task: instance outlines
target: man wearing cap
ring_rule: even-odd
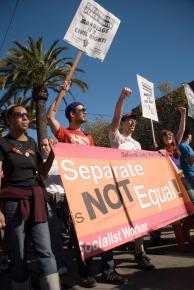
[[[88,146],[94,145],[94,143],[91,135],[85,134],[81,129],[81,125],[86,122],[86,116],[87,112],[83,104],[79,102],[75,102],[71,103],[67,106],[65,111],[65,115],[69,122],[69,128],[64,128],[55,118],[56,113],[54,110],[55,104],[55,100],[47,112],[48,123],[53,133],[60,142],[68,143],[77,144]],[[129,281],[124,278],[115,271],[115,263],[114,263],[112,251],[102,253],[102,281],[107,283],[114,284],[125,284]],[[79,246],[75,237],[75,242],[74,246],[77,254],[78,262],[78,266],[81,277],[81,285],[86,288],[95,287],[96,282],[91,273],[91,258],[86,259],[85,264],[83,262],[81,258],[80,253]]]
[[[48,122],[51,129],[53,133],[60,142],[76,144],[85,145],[94,145],[93,140],[91,136],[84,133],[80,128],[83,123],[86,122],[86,110],[83,104],[79,102],[73,102],[69,104],[66,108],[65,113],[65,115],[69,122],[69,126],[68,128],[64,128],[55,118],[56,113],[53,109],[55,104],[55,101],[50,108],[47,115],[48,117]]]
[[[109,136],[110,143],[112,148],[116,148],[126,150],[141,150],[141,146],[139,142],[132,138],[132,135],[135,130],[136,126],[136,115],[132,113],[125,114],[121,117],[123,107],[125,99],[130,95],[131,95],[132,91],[130,88],[125,87],[122,91],[115,108],[115,110],[111,125],[110,127]],[[135,260],[142,269],[147,269],[151,270],[155,268],[153,264],[151,263],[150,259],[146,254],[144,250],[143,241],[143,237],[142,237],[135,240]],[[119,127],[122,129],[119,131]]]

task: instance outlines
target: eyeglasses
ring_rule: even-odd
[[[82,112],[86,113],[87,112],[86,108],[82,107],[84,108],[79,109],[75,109],[74,112],[77,113]]]
[[[14,117],[20,118],[27,117],[25,118],[29,119],[29,114],[26,112],[13,112]]]

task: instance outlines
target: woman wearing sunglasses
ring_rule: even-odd
[[[26,133],[29,126],[29,117],[25,107],[18,105],[13,105],[6,111],[6,121],[9,128],[9,133],[4,137],[0,139],[0,169],[4,174],[1,184],[0,201],[0,228],[5,228],[5,237],[11,257],[11,264],[12,286],[12,290],[30,290],[29,275],[26,256],[27,252],[26,243],[29,234],[33,242],[36,254],[38,260],[41,278],[41,289],[47,290],[59,290],[60,286],[56,263],[50,244],[50,236],[48,228],[44,194],[44,188],[41,183],[39,178],[40,174],[46,176],[53,160],[53,153],[51,153],[46,163],[43,163],[36,142],[30,137]]]

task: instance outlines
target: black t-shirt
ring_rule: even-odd
[[[42,162],[42,158],[36,143],[33,138],[29,137],[27,141],[18,141],[8,134],[8,135],[0,139],[0,159],[3,163],[2,167],[4,176],[3,181],[3,186],[9,186],[18,187],[26,189],[29,189],[34,186],[38,184],[37,168],[39,163]]]

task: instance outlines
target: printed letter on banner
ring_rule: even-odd
[[[109,250],[125,243],[131,241],[183,218],[193,213],[193,206],[183,185],[172,164],[167,157],[162,156],[159,152],[147,151],[131,151],[90,146],[74,145],[70,144],[58,143],[53,149],[57,162],[75,229],[79,242],[81,252],[84,259],[102,252]]]

